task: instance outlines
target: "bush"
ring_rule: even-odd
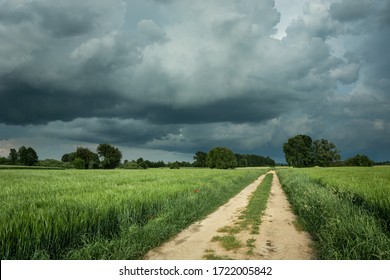
[[[130,161],[132,162],[127,162],[121,165],[120,168],[125,169],[142,169],[142,167],[138,165],[135,161]]]
[[[178,162],[173,162],[175,163],[171,163],[169,167],[171,169],[180,169],[180,166]]]
[[[374,165],[374,163],[368,156],[359,154],[355,156],[346,160],[345,163],[346,166],[361,166],[370,167]]]

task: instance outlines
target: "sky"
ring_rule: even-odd
[[[10,148],[34,147],[40,159],[57,159],[81,146],[95,150],[98,143],[110,143],[122,151],[124,160],[139,159],[192,162],[195,151],[207,151],[216,146],[228,147],[237,153],[251,153],[270,157],[279,162],[285,162],[282,146],[289,138],[299,134],[309,135],[313,140],[326,139],[336,144],[343,159],[361,153],[376,161],[390,161],[390,0],[215,0],[209,1],[162,0],[0,0],[0,155],[8,156]]]

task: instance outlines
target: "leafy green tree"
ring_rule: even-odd
[[[62,162],[70,162],[71,160],[70,159],[70,155],[67,153],[63,155],[61,159]]]
[[[74,154],[74,159],[72,160],[73,164],[77,158],[82,159],[84,163],[84,169],[88,169],[92,163],[93,162],[99,162],[99,158],[97,154],[93,153],[92,151],[87,148],[81,147],[77,147],[76,151]],[[77,161],[78,163],[81,161]]]
[[[3,165],[10,164],[9,159],[5,157],[0,156],[0,165]]]
[[[9,150],[11,151],[10,152],[8,157],[9,161],[9,162],[11,165],[15,165],[17,164],[19,160],[19,155],[15,148],[14,150],[13,148]]]
[[[313,150],[312,145],[313,143],[312,138],[306,135],[298,135],[288,139],[288,142],[283,144],[283,150],[285,154],[285,159],[289,166],[300,167],[304,167],[313,166],[314,160]]]
[[[19,158],[21,164],[27,166],[31,166],[37,163],[38,161],[38,157],[34,149],[30,147],[26,148],[27,147],[24,146],[20,147],[18,152]]]
[[[177,162],[174,162],[170,164],[169,163],[169,168],[172,169],[180,169],[180,165],[179,162],[175,161]]]
[[[149,167],[146,161],[141,161],[139,164],[140,167],[144,169],[148,169]]]
[[[206,165],[211,168],[224,169],[234,168],[237,167],[237,162],[236,158],[234,154],[230,149],[223,147],[215,147],[208,152],[206,160]]]
[[[248,165],[248,161],[246,157],[246,155],[242,155],[237,153],[235,155],[237,163],[237,166],[240,167],[247,167]]]
[[[43,159],[45,160],[40,160],[36,165],[38,166],[54,168],[72,168],[74,167],[71,162],[65,162],[54,159]]]
[[[120,162],[122,158],[122,154],[120,150],[117,148],[109,144],[99,144],[97,148],[97,152],[98,154],[102,159],[101,163],[103,168],[106,169],[113,169],[119,166]]]
[[[322,140],[315,140],[313,143],[314,165],[324,167],[328,167],[333,165],[338,161],[340,160],[340,155],[338,150],[337,149],[335,144],[325,139],[320,139]]]
[[[324,167],[335,165],[340,159],[340,155],[337,149],[335,144],[325,139],[317,140],[313,141],[311,137],[306,135],[298,135],[287,140],[289,141],[283,145],[283,149],[285,154],[286,161],[290,166],[299,167],[309,167],[314,165]]]
[[[125,161],[122,165],[121,165],[118,167],[125,169],[141,169],[143,168],[139,166],[136,161],[130,161],[130,162],[126,160]]]
[[[345,161],[345,165],[350,166],[363,166],[370,167],[374,165],[374,161],[371,160],[368,156],[360,154],[358,154],[355,156],[350,158]]]
[[[269,166],[275,166],[276,164],[274,160],[268,157],[264,157],[259,155],[251,154],[235,154],[238,164],[239,167],[250,167]]]
[[[76,169],[86,169],[85,165],[85,161],[81,158],[78,157],[74,159],[72,163],[73,163],[73,164]]]
[[[194,167],[207,167],[206,161],[207,157],[207,153],[202,151],[197,151],[194,156],[193,158],[194,160]]]

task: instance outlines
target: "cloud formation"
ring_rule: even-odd
[[[250,152],[273,156],[278,160],[283,160],[281,145],[290,137],[300,133],[310,134],[314,138],[326,138],[334,142],[347,156],[360,151],[372,155],[377,161],[390,158],[390,151],[386,150],[390,138],[389,115],[390,56],[387,50],[390,39],[390,0],[362,1],[361,6],[350,0],[334,1],[328,0],[302,1],[303,10],[295,16],[279,13],[273,0],[261,1],[250,0],[182,1],[101,0],[95,1],[3,0],[0,4],[0,126],[0,140],[7,141],[20,137],[20,127],[26,127],[26,138],[32,135],[57,141],[65,140],[87,143],[110,142],[125,147],[178,152],[190,155],[199,149],[207,150],[216,145],[226,145],[238,152]],[[283,38],[276,39],[278,22],[284,17],[290,19]]]

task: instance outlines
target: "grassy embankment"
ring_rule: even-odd
[[[318,168],[296,169],[281,169],[277,171],[284,189],[287,194],[295,212],[299,216],[300,222],[307,231],[313,236],[318,254],[318,258],[323,259],[390,259],[390,167],[360,168],[345,167],[347,168]]]

